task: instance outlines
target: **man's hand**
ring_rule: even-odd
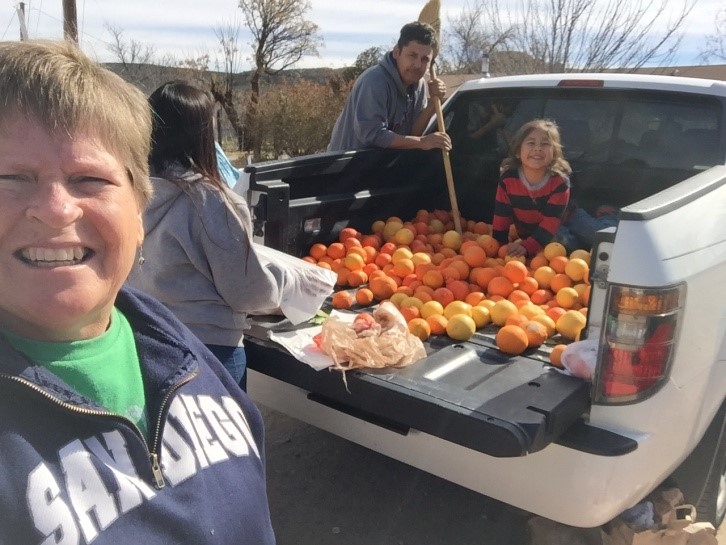
[[[442,102],[446,94],[446,84],[440,79],[436,78],[428,81],[428,86],[429,98],[438,97]]]
[[[451,150],[451,140],[448,134],[444,132],[435,132],[422,137],[420,138],[421,149],[428,150],[437,148],[447,150]]]

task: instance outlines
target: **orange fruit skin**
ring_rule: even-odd
[[[345,291],[338,291],[333,294],[331,303],[332,303],[333,308],[340,309],[348,309],[352,306],[353,298],[349,292]]]
[[[374,299],[374,296],[371,290],[367,288],[361,288],[357,290],[355,296],[356,302],[362,306],[368,306],[372,304]]]
[[[341,259],[345,257],[347,252],[345,247],[342,243],[338,242],[334,242],[328,246],[327,255],[334,259]]]
[[[507,278],[503,276],[498,276],[490,280],[487,287],[487,292],[490,296],[494,295],[498,295],[505,298],[509,296],[514,289],[512,282]]]
[[[563,367],[562,360],[561,362],[562,353],[567,346],[564,344],[559,344],[554,346],[549,356],[550,361],[553,366],[561,368]]]
[[[504,325],[497,333],[495,339],[498,349],[503,352],[510,355],[518,355],[524,352],[528,346],[528,338],[526,332],[520,327],[516,325]]]
[[[555,294],[565,287],[572,287],[572,279],[563,273],[556,273],[550,280],[550,288]]]
[[[420,318],[415,318],[408,322],[408,328],[411,333],[416,336],[422,341],[426,341],[431,334],[431,328],[427,320]]]
[[[312,257],[318,260],[322,257],[327,254],[327,245],[320,243],[316,243],[311,246],[309,253]]]
[[[549,266],[557,273],[564,273],[566,267],[569,260],[566,256],[556,256],[549,260]]]
[[[384,275],[369,280],[369,287],[378,300],[384,300],[391,297],[398,287],[397,282],[388,276]]]
[[[510,280],[514,284],[522,282],[528,275],[528,271],[526,267],[521,261],[511,260],[505,263],[503,272],[504,276]]]
[[[429,316],[426,320],[430,327],[432,335],[444,335],[446,332],[446,326],[448,321],[443,315],[437,314]]]
[[[536,321],[531,321],[525,325],[524,330],[528,340],[528,347],[535,348],[542,345],[548,337],[548,332],[545,325]]]
[[[347,283],[352,287],[357,287],[362,285],[368,282],[368,275],[362,270],[356,270],[348,273],[347,278]]]
[[[360,238],[360,234],[355,228],[346,227],[341,230],[339,234],[339,241],[342,242],[351,237],[358,239]]]

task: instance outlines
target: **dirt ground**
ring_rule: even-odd
[[[261,406],[266,426],[266,445],[269,501],[278,545],[529,545],[527,522],[533,515],[463,488]],[[546,542],[550,545],[598,545],[599,531],[578,533],[578,541],[570,539],[562,543]],[[726,524],[718,534],[718,545],[726,545]]]

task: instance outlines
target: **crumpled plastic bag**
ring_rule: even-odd
[[[571,343],[563,350],[561,358],[563,367],[572,375],[586,380],[592,380],[596,364],[597,354],[599,343],[597,339],[588,339]]]
[[[404,367],[426,356],[425,349],[421,340],[409,332],[406,321],[395,306],[389,302],[383,302],[372,314],[360,313],[352,324],[346,323],[332,316],[324,322],[318,343],[321,349],[333,359],[333,368],[345,371],[361,368],[379,369],[389,367],[399,368]]]

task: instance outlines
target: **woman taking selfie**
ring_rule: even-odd
[[[156,299],[122,286],[138,255],[144,236],[141,215],[152,194],[148,174],[151,122],[149,106],[139,91],[64,42],[1,42],[0,51],[0,323],[0,543],[29,545],[45,543],[150,544],[274,544],[267,503],[262,448],[262,421],[256,408],[204,345]]]

